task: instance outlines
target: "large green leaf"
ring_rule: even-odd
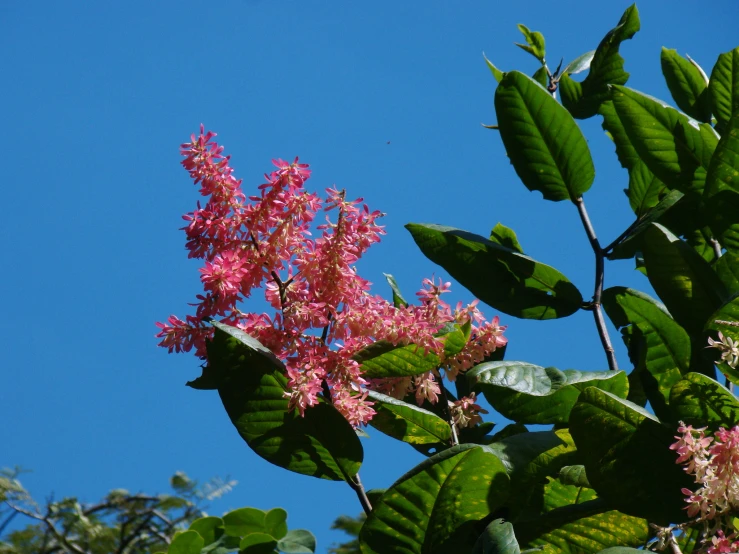
[[[204,545],[206,546],[212,544],[224,534],[224,522],[222,518],[210,516],[197,519],[190,524],[189,530],[196,531],[204,540]]]
[[[630,545],[637,546],[643,544],[649,535],[649,527],[646,520],[626,515],[608,508],[603,502],[599,501],[594,490],[587,487],[566,484],[550,477],[544,488],[540,516],[535,519],[514,524],[524,548],[541,547],[545,553],[578,554],[598,553],[604,546],[617,545]]]
[[[432,444],[448,442],[451,436],[451,428],[446,421],[429,411],[386,395],[371,391],[369,395],[370,400],[374,402],[374,408],[377,413],[370,422],[371,426],[392,437],[411,444]]]
[[[550,319],[568,316],[578,310],[582,303],[582,296],[575,286],[562,274],[555,269],[477,235],[454,228],[430,224],[411,224],[406,225],[420,249],[430,260],[441,266],[478,298],[498,310],[513,316],[531,319]]]
[[[204,545],[204,540],[196,531],[186,531],[176,534],[169,547],[167,553],[170,554],[200,554],[201,551]]]
[[[520,549],[514,533],[512,524],[501,519],[496,519],[487,526],[476,542],[471,554],[520,554]]]
[[[312,554],[316,548],[316,538],[309,530],[297,529],[291,530],[277,543],[278,550],[287,554]]]
[[[582,372],[574,370],[561,371],[553,367],[545,368],[524,362],[502,361],[480,364],[467,373],[467,378],[474,389],[482,391],[489,403],[503,416],[517,422],[527,424],[561,424],[567,422],[569,414],[581,391],[590,386],[595,386],[626,398],[629,389],[625,372],[604,371],[600,372]]]
[[[267,349],[256,340],[236,328],[214,322],[215,336],[208,346],[209,367],[219,380],[219,394],[229,416],[241,436],[257,454],[271,463],[298,473],[333,480],[344,480],[356,474],[361,464],[363,455],[361,443],[352,427],[333,406],[321,400],[318,404],[306,410],[303,418],[296,410],[288,411],[288,400],[284,395],[288,387],[281,362]]]
[[[671,392],[670,405],[674,421],[682,421],[689,425],[697,427],[708,427],[712,432],[722,426],[728,428],[732,427],[739,422],[739,402],[733,394],[726,387],[704,375],[696,373],[689,373],[675,385]]]
[[[700,332],[708,318],[722,303],[727,294],[723,285],[708,263],[689,246],[681,241],[661,225],[655,223],[646,231],[642,249],[650,283],[676,321],[689,333]]]
[[[739,111],[727,123],[727,128],[721,137],[710,164],[706,178],[704,197],[710,217],[709,223],[715,235],[723,246],[730,250],[739,251],[739,212],[737,212],[737,194],[739,194]]]
[[[720,54],[712,71],[709,84],[709,91],[713,112],[717,119],[719,128],[726,126],[733,115],[739,113],[739,46],[732,51]]]
[[[728,295],[734,295],[739,292],[739,254],[734,252],[727,252],[716,261],[713,267],[719,278],[727,290]]]
[[[561,87],[563,104],[574,116],[581,119],[591,117],[597,113],[599,106],[609,98],[608,85],[615,84],[623,85],[627,82],[629,75],[623,68],[625,62],[619,53],[620,46],[623,41],[631,38],[640,28],[639,14],[635,4],[625,10],[617,26],[608,32],[597,48],[590,64],[590,71],[582,84],[572,80],[567,74],[563,75],[560,83]]]
[[[699,124],[673,108],[653,98],[623,86],[612,86],[612,98],[614,107],[632,145],[650,171],[669,187],[678,189],[684,192],[692,191],[702,193],[711,157],[718,143],[718,138],[714,130],[707,124]]]
[[[635,326],[638,331],[641,348],[645,348],[644,371],[639,371],[639,376],[648,398],[656,414],[661,417],[667,414],[667,405],[672,387],[689,371],[691,352],[690,338],[684,329],[674,321],[662,305],[647,295],[636,290],[623,287],[613,287],[603,291],[602,302],[607,314],[616,327],[620,329],[627,326]],[[635,340],[633,334],[630,340]]]
[[[361,550],[363,554],[394,552],[403,552],[417,554],[443,554],[454,551],[467,552],[471,550],[481,532],[476,529],[476,523],[490,514],[506,501],[509,488],[509,478],[499,458],[482,447],[474,445],[460,445],[444,451],[423,462],[393,484],[375,504],[360,533]]]
[[[663,47],[661,53],[661,66],[669,90],[678,107],[688,115],[702,122],[711,123],[711,103],[706,80],[700,70],[692,63],[678,54],[676,50],[671,50]]]
[[[570,200],[574,201],[590,188],[594,178],[594,166],[586,140],[573,118],[547,91],[534,81],[520,72],[513,71],[506,74],[495,92],[495,104],[499,128],[507,153],[518,175],[529,190],[542,192],[544,198],[553,201]]]
[[[355,353],[353,359],[360,363],[363,375],[370,378],[400,377],[418,375],[437,368],[441,365],[441,360],[437,354],[431,351],[425,352],[423,348],[415,344],[396,346],[386,341],[379,341]],[[448,357],[454,356],[462,350],[467,343],[469,336],[469,330],[456,325],[451,325],[441,330],[437,335],[444,341],[444,354]]]
[[[668,448],[674,441],[674,430],[661,424],[654,416],[638,406],[592,386],[582,392],[570,416],[570,430],[584,463],[589,481],[600,497],[622,512],[660,524],[684,520],[682,488],[691,486],[691,480],[675,462],[674,452]]]

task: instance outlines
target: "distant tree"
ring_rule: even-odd
[[[180,472],[174,474],[170,481],[173,494],[148,495],[116,489],[96,503],[82,503],[75,497],[64,498],[58,501],[51,499],[42,504],[35,501],[18,479],[21,470],[2,469],[0,473],[0,554],[50,554],[55,553],[90,554],[141,554],[167,550],[176,532],[187,528],[191,522],[203,516],[206,502],[227,493],[235,485],[234,481],[214,479],[202,485]],[[28,518],[34,521],[23,528],[4,533],[18,516]]]
[[[358,539],[361,528],[366,518],[366,514],[362,513],[356,517],[344,515],[338,517],[333,523],[331,528],[341,530],[354,538],[347,542],[329,548],[328,554],[360,554],[360,544]]]

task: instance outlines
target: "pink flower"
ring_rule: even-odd
[[[452,416],[453,423],[460,429],[468,427],[472,427],[482,422],[482,417],[478,414],[487,414],[488,412],[475,403],[476,399],[476,393],[472,392],[469,396],[461,398],[454,402],[448,402]]]

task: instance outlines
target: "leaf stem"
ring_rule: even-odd
[[[590,220],[582,197],[578,197],[574,201],[595,256],[595,281],[594,292],[592,302],[592,309],[596,326],[605,352],[610,370],[617,371],[618,367],[613,346],[612,346],[601,308],[601,298],[603,290],[605,265],[604,263],[605,251],[601,247]]]
[[[347,482],[351,488],[355,491],[362,507],[366,514],[369,515],[372,510],[372,506],[367,496],[358,473],[353,477],[348,477]]]
[[[439,383],[443,400],[442,399],[443,404],[441,408],[450,427],[452,432],[451,441],[450,440],[452,446],[456,446],[459,444],[459,440],[455,424],[454,423],[451,411],[449,407],[449,398],[450,394],[444,385],[442,378],[439,375]]]

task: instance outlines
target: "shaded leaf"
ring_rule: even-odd
[[[710,125],[697,123],[668,105],[636,91],[622,86],[612,86],[612,99],[615,110],[633,147],[650,171],[668,186],[686,192],[691,191],[702,194],[711,157],[718,143],[718,138]]]
[[[519,253],[523,254],[523,250],[518,240],[516,233],[511,229],[498,222],[492,230],[490,234],[490,241],[494,242]]]
[[[239,547],[239,554],[273,554],[274,550],[277,545],[277,539],[266,533],[256,532],[244,536],[240,542]]]
[[[278,542],[277,546],[280,551],[289,554],[310,554],[316,551],[316,541],[315,537],[310,531],[301,529],[289,531],[285,537]]]
[[[559,424],[567,422],[569,414],[581,391],[590,386],[594,386],[614,393],[625,398],[629,390],[625,372],[604,371],[600,372],[582,372],[574,370],[561,371],[552,367],[545,368],[524,362],[502,361],[478,365],[467,373],[467,378],[475,390],[480,390],[491,405],[503,416],[517,422],[527,424]]]
[[[575,286],[563,275],[555,269],[479,236],[462,230],[431,224],[411,224],[406,225],[420,249],[430,260],[444,268],[453,277],[482,301],[507,314],[530,319],[549,319],[567,316],[575,312],[582,305],[582,296]]]
[[[700,427],[708,426],[711,431],[715,431],[720,427],[731,428],[739,422],[739,402],[733,394],[725,387],[716,381],[704,375],[697,373],[689,373],[675,385],[671,392],[670,405],[673,415],[673,422],[682,421],[689,425]]]
[[[661,525],[684,519],[682,488],[691,486],[691,480],[675,462],[674,453],[668,448],[674,441],[674,431],[669,427],[661,425],[655,417],[638,406],[593,386],[583,391],[570,416],[570,430],[584,463],[589,481],[600,497],[615,508],[627,514],[643,518]]]
[[[713,268],[726,289],[729,295],[734,295],[739,292],[739,253],[727,252],[716,261]]]
[[[718,332],[720,332],[726,337],[736,341],[739,339],[739,327],[730,324],[732,323],[739,322],[739,292],[729,298],[717,311],[708,318],[705,327],[705,331],[710,333],[715,341],[718,339]],[[739,370],[720,359],[718,350],[711,349],[705,351],[716,363],[720,372],[726,377],[734,383],[739,383]]]
[[[196,531],[204,540],[204,545],[206,546],[212,544],[224,534],[224,521],[218,517],[209,516],[197,519],[190,524],[189,530]]]
[[[518,175],[529,190],[541,191],[545,199],[556,201],[577,199],[590,188],[594,178],[594,166],[586,140],[572,117],[548,92],[527,76],[517,71],[513,71],[506,74],[495,92],[495,103],[499,129],[508,155]]]
[[[711,104],[707,84],[698,67],[678,54],[676,50],[671,50],[663,47],[661,53],[661,61],[662,71],[671,94],[678,107],[688,115],[702,122],[711,123]]]
[[[585,487],[590,488],[584,465],[574,465],[572,466],[566,466],[561,469],[559,476],[559,481],[565,485],[573,485],[579,487]]]
[[[393,484],[375,504],[360,533],[360,542],[363,553],[410,552],[421,554],[439,554],[455,551],[470,551],[480,533],[475,531],[475,524],[490,514],[505,502],[508,496],[509,480],[501,461],[483,447],[472,445],[460,445],[444,451],[423,462]]]
[[[272,353],[257,341],[235,328],[216,322],[214,338],[208,345],[209,364],[219,377],[219,394],[229,416],[241,436],[257,454],[271,463],[298,473],[333,480],[343,480],[356,474],[361,464],[363,454],[361,444],[352,427],[334,407],[322,401],[305,411],[304,418],[296,411],[288,411],[288,399],[283,395],[287,390],[287,380],[282,371],[282,364]]]
[[[627,8],[616,26],[608,32],[597,48],[590,64],[590,70],[583,83],[576,83],[568,75],[564,75],[561,81],[562,99],[564,106],[577,118],[589,118],[596,114],[601,103],[609,99],[608,85],[613,84],[623,85],[627,82],[629,75],[623,68],[625,62],[619,53],[620,46],[623,41],[631,38],[640,28],[639,14],[635,4]],[[567,90],[570,94],[565,94],[563,90]]]
[[[706,178],[704,197],[707,207],[707,212],[710,216],[709,225],[721,244],[729,250],[735,251],[739,250],[739,217],[736,210],[738,204],[737,195],[739,191],[739,111],[726,124],[726,129],[719,142],[711,161]]]
[[[480,536],[475,544],[471,554],[520,554],[520,549],[513,530],[513,525],[501,519],[496,519],[489,524]]]

